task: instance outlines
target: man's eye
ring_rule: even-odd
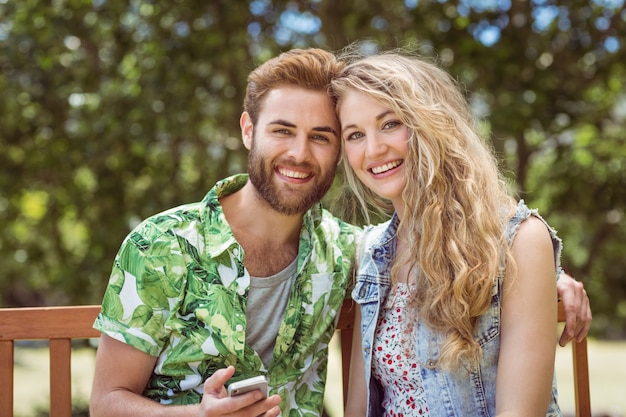
[[[322,135],[314,135],[312,137],[314,140],[328,142],[331,140],[326,136]]]

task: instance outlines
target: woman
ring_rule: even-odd
[[[356,319],[361,331],[355,334],[346,417],[370,415],[491,416],[560,416],[553,381],[557,306],[556,284],[561,242],[536,212],[510,198],[494,157],[480,134],[458,85],[447,73],[424,61],[394,53],[385,53],[351,62],[332,84],[341,123],[347,178],[367,217],[367,208],[394,209],[391,221],[367,229],[359,254],[357,276],[353,297],[359,306]]]

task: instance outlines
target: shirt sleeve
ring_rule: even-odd
[[[175,236],[158,230],[159,229],[147,222],[131,233],[123,243],[116,257],[102,303],[102,309],[94,324],[94,328],[117,340],[128,344],[153,356],[158,356],[168,338],[166,322],[173,307],[178,304],[186,269],[183,254]]]

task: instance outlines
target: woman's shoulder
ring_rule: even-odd
[[[384,240],[384,236],[389,235],[395,235],[396,226],[394,226],[393,219],[390,219],[386,221],[378,224],[369,225],[363,226],[362,241],[368,244],[368,246],[382,240]]]
[[[537,209],[530,209],[522,199],[518,203],[514,214],[509,221],[507,229],[507,240],[510,246],[514,240],[525,245],[534,246],[541,245],[551,241],[552,251],[556,261],[557,271],[560,267],[560,258],[562,247],[562,242],[557,233],[539,213]]]
[[[507,227],[507,239],[510,243],[518,233],[522,224],[526,224],[525,228],[537,228],[541,226],[541,224],[550,231],[550,235],[553,240],[561,240],[557,237],[556,232],[539,213],[538,209],[531,209],[523,200],[519,200],[515,209],[513,216],[509,219]],[[533,219],[529,222],[526,220]]]

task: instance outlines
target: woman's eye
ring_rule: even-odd
[[[345,140],[348,141],[356,140],[361,138],[364,137],[364,134],[360,132],[355,132],[346,136]]]
[[[383,129],[392,129],[402,124],[401,123],[401,122],[393,120],[387,122],[383,125]]]

